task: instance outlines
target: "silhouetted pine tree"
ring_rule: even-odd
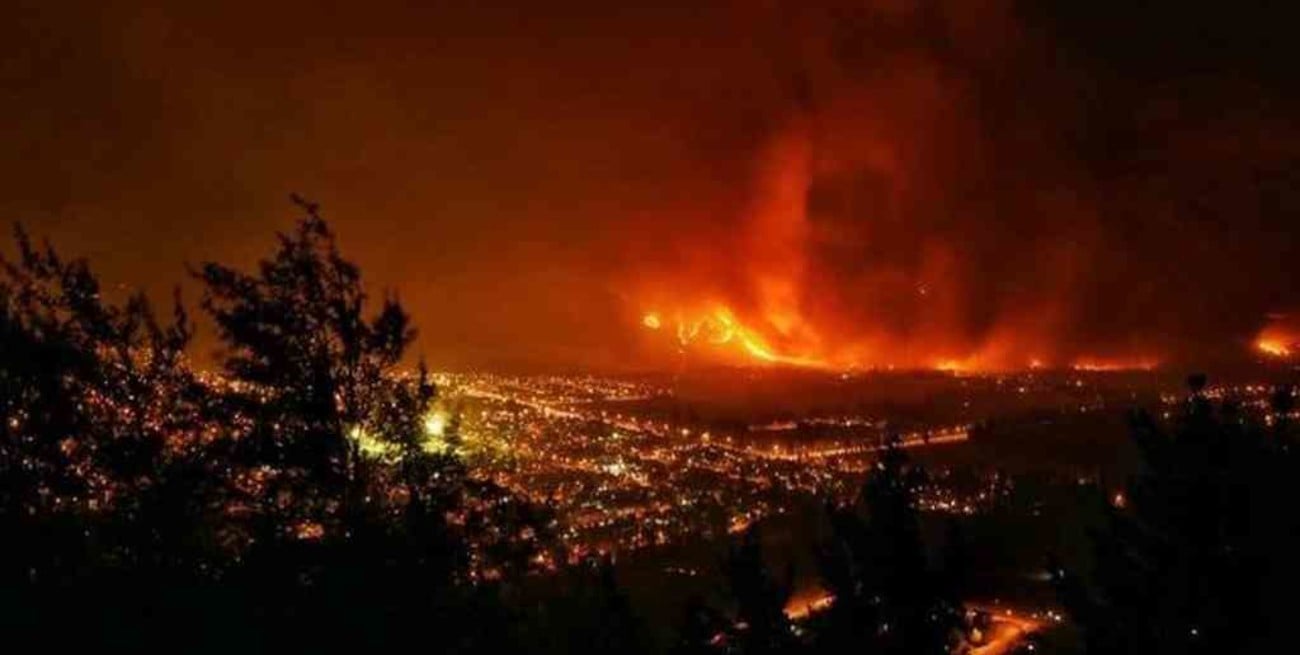
[[[607,556],[593,557],[564,568],[546,581],[546,591],[539,596],[539,604],[519,618],[521,622],[520,649],[525,652],[554,654],[581,653],[627,653],[631,655],[643,655],[652,651],[644,625],[634,611],[626,594],[617,581],[613,560]]]
[[[267,466],[259,500],[262,515],[275,518],[275,531],[318,531],[331,537],[347,536],[348,522],[364,514],[370,466],[363,450],[368,440],[394,438],[375,423],[392,397],[394,371],[414,335],[407,315],[396,301],[386,298],[375,315],[369,315],[359,269],[340,255],[333,236],[314,205],[294,197],[307,215],[292,233],[279,235],[278,250],[249,274],[217,263],[205,263],[195,274],[206,287],[202,306],[212,316],[225,349],[225,368],[230,379],[240,384],[227,396],[235,413],[251,424],[240,445],[247,464]],[[262,538],[287,536],[263,534]],[[411,424],[396,426],[407,431]]]
[[[245,427],[234,453],[252,516],[248,536],[253,545],[240,572],[275,642],[334,650],[359,642],[377,645],[401,640],[461,583],[469,564],[465,544],[447,522],[448,514],[461,510],[466,473],[454,453],[453,435],[432,433],[425,423],[437,391],[422,370],[416,379],[402,376],[397,368],[414,335],[408,316],[396,300],[387,297],[371,315],[359,269],[340,254],[333,235],[313,204],[294,198],[306,215],[291,234],[280,234],[277,250],[250,273],[207,262],[195,274],[206,288],[202,306],[212,317],[225,350],[225,369],[231,385],[223,396],[230,417]]]
[[[183,360],[192,329],[179,298],[171,322],[159,322],[141,295],[110,303],[83,260],[65,260],[17,231],[18,258],[0,269],[0,535],[0,625],[19,627],[53,645],[62,641],[137,651],[165,643],[182,650],[311,650],[331,652],[398,645],[437,632],[445,651],[467,652],[511,643],[492,578],[523,575],[545,543],[552,517],[489,483],[470,480],[459,456],[458,422],[428,421],[437,392],[423,368],[413,377],[396,369],[414,333],[402,308],[390,299],[369,315],[358,269],[342,257],[314,206],[299,200],[307,216],[251,274],[213,263],[194,273],[207,288],[203,305],[212,316],[225,349],[227,377],[203,381]],[[77,630],[51,630],[55,623],[79,626]]]
[[[923,477],[919,468],[910,465],[903,450],[894,444],[884,452],[865,482],[856,506],[829,509],[832,537],[819,553],[823,580],[835,601],[810,623],[819,651],[829,653],[863,652],[897,654],[944,654],[964,649],[964,612],[959,595],[960,543],[954,534],[948,559],[941,568],[929,564],[920,531],[915,492]]]
[[[1206,396],[1204,375],[1189,378],[1191,394],[1171,434],[1145,412],[1132,415],[1132,435],[1142,455],[1142,471],[1130,482],[1123,507],[1106,506],[1106,523],[1094,531],[1095,558],[1091,571],[1069,572],[1054,567],[1060,593],[1074,621],[1081,627],[1089,653],[1274,653],[1294,651],[1294,618],[1300,607],[1295,591],[1300,569],[1295,557],[1300,544],[1300,513],[1295,512],[1295,499],[1300,497],[1300,464],[1292,439],[1293,390],[1286,388],[1275,394],[1269,427],[1245,417],[1235,402],[1226,401],[1216,408]]]
[[[494,579],[526,572],[546,540],[549,516],[490,483],[470,480],[458,453],[461,445],[457,420],[430,420],[438,392],[423,367],[413,377],[398,370],[415,332],[398,301],[386,297],[371,314],[358,267],[344,258],[315,205],[294,197],[305,216],[291,233],[279,235],[278,248],[249,273],[211,262],[194,272],[205,288],[203,307],[212,317],[223,345],[228,386],[221,395],[227,415],[242,428],[232,453],[249,517],[246,536],[251,544],[237,573],[239,584],[248,589],[271,648],[311,648],[328,651],[396,644],[426,635],[436,624],[456,650],[465,650],[501,633],[485,627]]]
[[[159,323],[144,297],[136,293],[118,305],[107,300],[85,260],[64,260],[49,247],[36,248],[21,230],[16,230],[17,261],[4,261],[0,276],[0,522],[4,536],[0,564],[5,592],[18,594],[20,608],[44,616],[98,617],[105,628],[56,633],[53,637],[105,641],[116,631],[129,641],[146,618],[165,619],[178,599],[172,592],[210,581],[225,553],[218,524],[225,489],[207,450],[219,436],[205,430],[206,394],[184,364],[183,353],[192,331],[179,299],[171,322]]]
[[[787,571],[783,579],[779,580],[772,576],[764,560],[759,529],[751,526],[731,548],[726,564],[726,573],[736,605],[736,621],[728,637],[729,649],[747,655],[792,653],[800,646],[785,611],[792,594],[793,570]]]

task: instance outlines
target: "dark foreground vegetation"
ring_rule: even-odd
[[[203,290],[201,304],[224,349],[221,375],[200,375],[186,360],[194,326],[180,298],[163,318],[140,296],[110,301],[83,260],[65,258],[17,233],[15,256],[0,271],[0,623],[9,642],[130,652],[364,652],[375,649],[469,652],[642,653],[654,650],[650,632],[668,632],[673,653],[962,653],[976,648],[983,617],[967,610],[973,549],[997,549],[997,543],[972,544],[955,522],[938,541],[925,538],[913,495],[925,473],[894,448],[881,457],[855,504],[824,509],[829,532],[810,556],[834,603],[796,622],[786,615],[795,575],[770,564],[756,529],[738,539],[722,563],[726,603],[700,598],[683,603],[675,626],[649,626],[634,613],[610,560],[571,561],[551,534],[557,524],[547,511],[473,476],[458,457],[455,423],[433,434],[424,421],[438,393],[425,373],[400,370],[415,331],[395,298],[369,303],[358,269],[342,257],[314,206],[298,201],[306,216],[252,272],[209,262],[190,271]],[[1194,377],[1183,415],[1168,426],[1136,413],[1131,426],[1143,463],[1121,504],[1094,493],[1084,511],[1097,514],[1086,563],[1065,566],[1041,554],[1089,653],[1289,653],[1300,578],[1300,455],[1293,441],[1294,392],[1281,388],[1266,412],[1249,415],[1230,401],[1214,407],[1203,395],[1204,379]]]

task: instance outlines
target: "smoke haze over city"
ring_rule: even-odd
[[[1297,53],[1283,18],[1255,8],[1224,16],[1194,4],[1158,2],[1139,7],[993,2],[723,3],[705,7],[628,8],[579,1],[480,8],[298,2],[146,8],[116,1],[86,5],[19,2],[0,33],[16,49],[3,61],[3,215],[71,251],[85,253],[109,282],[165,296],[192,262],[213,259],[252,263],[270,229],[286,229],[293,218],[290,191],[317,201],[376,289],[398,294],[421,328],[416,350],[443,367],[669,368],[683,355],[718,364],[763,360],[837,368],[884,367],[1016,368],[1032,365],[1140,365],[1244,355],[1269,328],[1291,343],[1300,267],[1290,227],[1297,211],[1297,93],[1286,69]]]

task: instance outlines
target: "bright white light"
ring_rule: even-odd
[[[447,417],[443,414],[439,412],[433,412],[426,416],[424,422],[424,428],[427,435],[435,437],[441,437],[445,435],[447,424]]]

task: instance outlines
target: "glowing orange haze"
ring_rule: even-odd
[[[1004,370],[1035,369],[1053,366],[1066,367],[1081,371],[1098,372],[1130,370],[1150,370],[1159,365],[1155,359],[1112,359],[1078,358],[1070,362],[1049,362],[1031,357],[1017,363],[1006,359],[982,358],[980,353],[964,359],[936,359],[928,363],[906,362],[880,364],[876,360],[858,359],[839,359],[822,356],[815,351],[779,350],[759,331],[740,322],[726,305],[718,305],[710,312],[687,316],[678,313],[672,323],[666,323],[660,313],[652,311],[643,315],[642,324],[651,330],[671,329],[681,350],[702,348],[710,355],[735,358],[752,363],[781,365],[815,369],[838,370],[873,368],[928,368],[955,373],[971,373]],[[1271,354],[1282,356],[1289,354],[1285,348],[1275,353],[1261,341],[1260,348]]]
[[[1271,322],[1260,332],[1255,341],[1255,348],[1261,353],[1270,357],[1284,359],[1292,357],[1300,346],[1300,326],[1296,325],[1297,320],[1289,315],[1273,316]]]
[[[1056,345],[1055,331],[1065,319],[1054,297],[1018,308],[975,336],[961,333],[962,286],[941,243],[922,249],[930,253],[912,274],[923,281],[910,290],[905,310],[919,316],[912,329],[902,330],[835,314],[835,305],[825,300],[831,292],[815,278],[817,240],[826,238],[809,214],[808,199],[818,176],[834,176],[840,168],[889,170],[895,165],[887,149],[857,149],[849,156],[815,157],[810,126],[800,117],[758,156],[750,205],[740,229],[738,252],[717,253],[705,246],[712,267],[686,267],[648,285],[638,301],[642,327],[673,339],[681,351],[722,362],[768,364],[824,369],[937,369],[958,373],[1048,367],[1098,371],[1154,368],[1159,358],[1151,353],[1126,352],[1104,357],[1065,352]],[[860,289],[868,304],[881,277],[896,288],[901,274],[866,275]]]
[[[1256,344],[1258,349],[1265,354],[1276,357],[1288,357],[1291,353],[1291,349],[1284,341],[1268,338],[1260,338]]]

